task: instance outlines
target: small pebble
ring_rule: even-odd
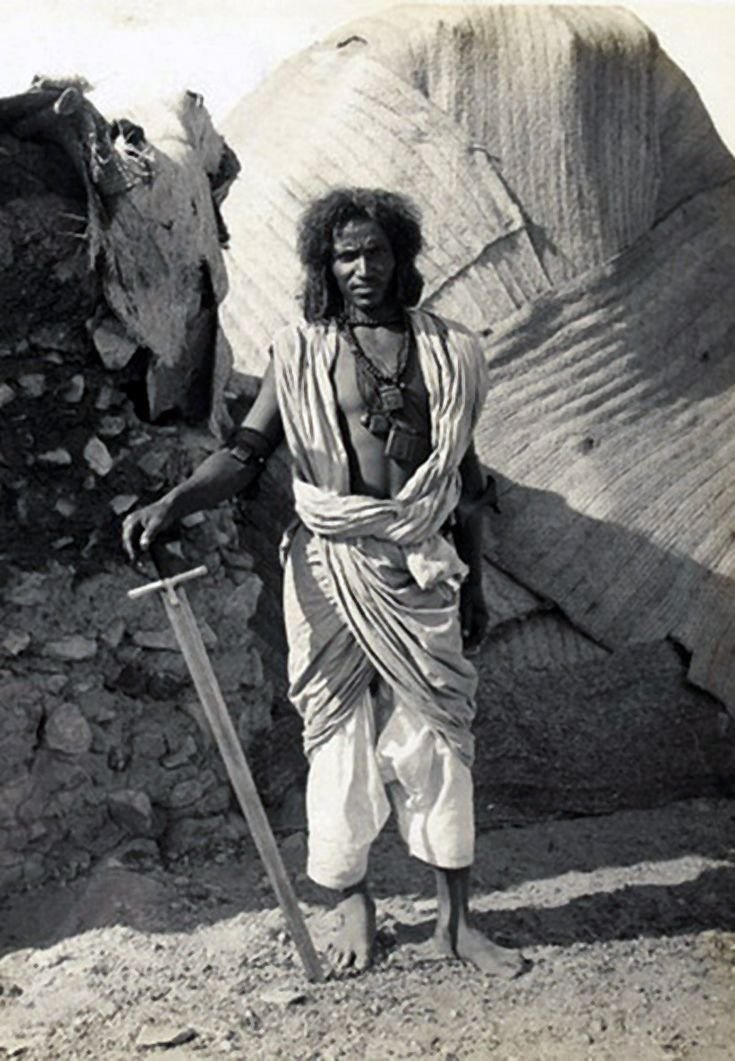
[[[75,374],[69,381],[68,385],[62,393],[62,397],[67,403],[76,404],[82,400],[85,390],[85,381],[84,376],[80,374]]]
[[[307,999],[306,993],[298,989],[283,986],[271,988],[261,993],[260,998],[264,1003],[286,1007],[304,1003]]]
[[[109,473],[113,466],[114,461],[103,441],[96,436],[92,436],[87,443],[84,450],[84,455],[85,459],[94,472],[103,477]]]
[[[114,497],[110,502],[110,506],[116,515],[121,515],[127,512],[135,505],[138,500],[138,495],[132,494],[121,494]]]
[[[29,373],[20,377],[18,381],[26,396],[30,398],[39,398],[44,394],[46,387],[46,377],[39,373]]]
[[[39,461],[50,464],[60,466],[68,466],[72,464],[72,458],[69,452],[61,447],[56,449],[47,451],[38,456]]]

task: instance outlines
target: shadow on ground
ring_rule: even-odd
[[[712,929],[735,930],[735,802],[700,799],[644,811],[627,811],[596,818],[543,822],[519,828],[498,829],[478,835],[474,879],[476,917],[480,927],[494,938],[516,946],[567,945],[597,941],[670,936]],[[101,864],[90,876],[64,888],[49,888],[5,902],[1,912],[0,954],[28,947],[44,947],[89,930],[117,924],[152,933],[190,932],[244,913],[272,910],[276,902],[254,849],[249,844],[229,860],[177,866],[176,871],[145,865],[135,870],[113,863]],[[375,896],[390,906],[397,943],[421,943],[431,932],[433,876],[430,868],[409,858],[394,828],[390,825],[373,849],[371,875]],[[295,833],[284,842],[284,857],[301,901],[315,907],[331,898],[304,876],[305,837]]]

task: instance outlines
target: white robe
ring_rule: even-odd
[[[302,323],[279,334],[274,343],[274,366],[278,399],[287,442],[292,453],[295,508],[303,529],[289,537],[285,577],[285,615],[289,645],[290,697],[304,720],[306,754],[325,742],[351,714],[377,672],[469,765],[474,752],[470,727],[474,714],[475,670],[463,656],[458,611],[459,587],[467,569],[441,531],[458,502],[460,491],[459,465],[467,449],[487,391],[486,365],[475,338],[466,330],[418,309],[408,313],[428,394],[431,425],[431,453],[394,497],[385,500],[350,493],[349,465],[340,427],[332,372],[337,350],[337,325]]]

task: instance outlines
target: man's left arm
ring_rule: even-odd
[[[482,584],[484,510],[487,506],[496,507],[494,480],[483,472],[472,443],[460,465],[462,487],[460,500],[455,513],[454,538],[458,553],[469,569],[469,573],[461,588],[460,601],[460,611],[463,640],[465,651],[471,653],[478,649],[486,632],[489,618]]]

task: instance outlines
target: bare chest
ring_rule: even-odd
[[[380,401],[379,390],[381,382],[371,376],[355,355],[353,346],[344,339],[340,339],[333,370],[333,381],[343,439],[348,456],[353,490],[379,496],[393,496],[424,458],[430,435],[428,394],[415,351],[411,349],[403,372],[393,385],[397,390],[400,407],[391,411],[388,421],[402,431],[403,447],[391,446],[389,430],[376,432],[373,412]],[[365,353],[379,368],[384,380],[390,381],[400,350],[401,337],[391,333],[389,341],[376,346],[361,345]]]

